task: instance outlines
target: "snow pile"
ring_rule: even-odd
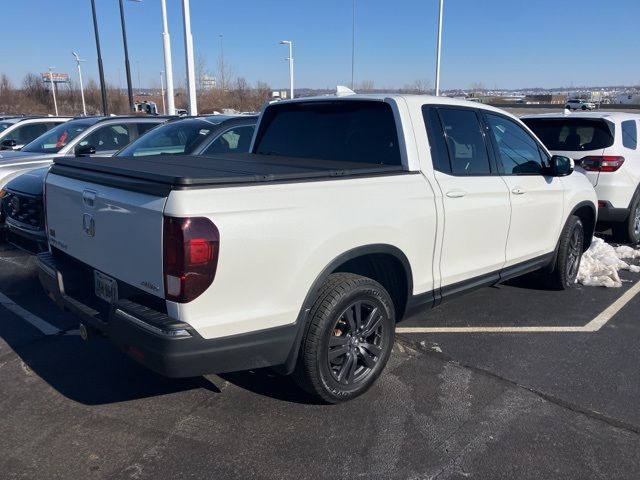
[[[628,270],[635,273],[640,273],[640,267],[629,264],[623,260],[640,258],[640,250],[636,250],[628,246],[623,246],[613,247],[600,238],[594,237],[591,246],[583,255],[576,281],[581,284],[587,286],[622,287],[622,281],[619,276],[618,270]]]

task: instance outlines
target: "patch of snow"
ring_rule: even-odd
[[[634,249],[628,246],[623,246],[613,247],[600,238],[594,237],[591,246],[583,255],[576,282],[586,286],[601,286],[611,288],[616,288],[621,287],[623,282],[620,278],[619,274],[619,270],[628,270],[634,273],[640,273],[640,267],[635,265],[631,265],[623,260],[640,258],[640,249]]]

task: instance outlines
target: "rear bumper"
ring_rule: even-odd
[[[624,222],[627,218],[629,214],[629,208],[614,208],[610,202],[604,201],[599,201],[598,215],[597,220],[599,224],[619,223]]]
[[[295,343],[297,327],[293,325],[215,339],[204,339],[189,325],[171,318],[165,314],[128,300],[121,300],[104,308],[96,308],[65,293],[65,281],[71,282],[75,272],[67,270],[66,266],[47,252],[38,255],[39,278],[42,286],[55,303],[79,317],[81,322],[100,332],[119,348],[134,359],[157,373],[171,377],[187,377],[281,365],[285,363]]]

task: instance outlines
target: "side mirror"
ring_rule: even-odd
[[[96,148],[92,145],[77,145],[74,150],[75,156],[80,157],[86,156],[93,155],[96,153]]]
[[[574,170],[574,161],[567,157],[557,155],[553,155],[550,161],[550,166],[549,170],[551,175],[557,177],[561,177],[570,175]]]
[[[7,139],[2,141],[0,149],[5,150],[13,150],[17,145],[17,144],[16,140],[11,139]]]

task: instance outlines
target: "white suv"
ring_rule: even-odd
[[[592,102],[588,102],[582,99],[571,99],[566,102],[565,108],[569,110],[592,110],[596,109],[596,105]]]
[[[598,198],[598,222],[601,227],[612,228],[615,236],[621,241],[635,244],[640,243],[640,153],[638,147],[638,125],[640,115],[620,112],[588,112],[568,115],[558,114],[542,114],[522,118],[523,122],[528,125],[553,154],[565,155],[573,159],[582,169],[595,188]]]

